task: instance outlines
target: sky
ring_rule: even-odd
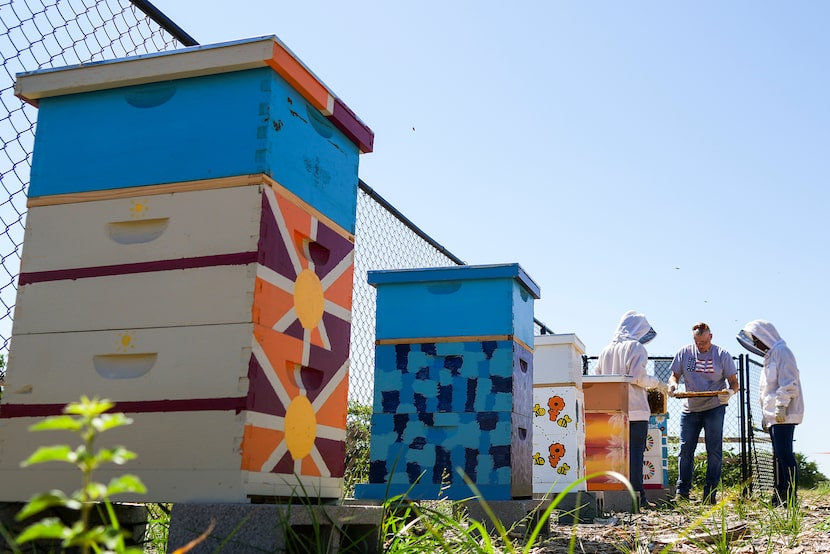
[[[574,333],[585,343],[587,355],[596,355],[610,339],[622,313],[633,308],[645,314],[659,335],[648,346],[650,356],[671,356],[691,339],[691,325],[702,320],[712,327],[715,342],[735,355],[746,353],[733,338],[745,323],[756,318],[771,321],[797,356],[806,403],[805,422],[797,428],[795,447],[830,477],[830,439],[824,428],[830,417],[827,336],[822,322],[830,310],[827,208],[830,204],[830,72],[829,3],[817,1],[580,2],[471,0],[404,2],[353,0],[349,2],[254,0],[154,0],[154,4],[202,45],[275,34],[375,132],[374,152],[361,156],[359,177],[445,248],[469,264],[519,263],[542,290],[534,315],[557,333]]]

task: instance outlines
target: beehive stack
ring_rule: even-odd
[[[372,419],[369,483],[356,486],[357,498],[382,499],[402,493],[413,499],[463,499],[475,496],[488,500],[507,500],[532,496],[531,458],[532,436],[531,406],[533,375],[533,301],[540,296],[538,287],[517,264],[369,272],[369,283],[377,288],[377,308],[374,405]],[[456,469],[461,468],[472,487]]]
[[[667,413],[651,415],[649,423],[646,447],[644,455],[643,480],[644,488],[655,489],[669,488],[668,477],[668,466]]]
[[[33,438],[25,432],[29,424],[83,395],[107,397],[134,419],[134,425],[103,435],[102,441],[127,444],[139,457],[127,467],[148,485],[147,502],[247,501],[253,497],[303,495],[336,499],[342,493],[358,154],[371,151],[373,134],[274,36],[18,76],[16,94],[39,106],[24,246],[5,393],[0,408],[0,500],[26,500],[33,492],[56,488],[73,490],[78,479],[70,470],[47,466],[19,470],[18,463],[30,453]]]
[[[586,463],[586,475],[602,472],[614,471],[625,476],[629,476],[629,428],[628,405],[629,379],[623,376],[609,375],[590,375],[583,378],[583,391],[585,395]],[[623,490],[626,486],[611,475],[606,474],[589,479],[587,485],[587,490]]]
[[[549,334],[535,337],[534,351],[533,420],[533,494],[558,493],[579,480],[572,490],[585,490],[585,448],[585,426],[584,395],[582,391],[582,358],[585,348],[581,340],[573,334]]]

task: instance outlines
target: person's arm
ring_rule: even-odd
[[[737,376],[737,369],[731,355],[726,351],[722,349],[719,349],[719,353],[720,357],[719,362],[727,381],[727,385],[721,392],[730,394],[730,396],[739,392],[740,387]]]
[[[671,364],[670,369],[671,373],[668,379],[668,393],[670,396],[674,396],[682,375],[682,357],[680,352],[677,352]]]
[[[737,394],[740,389],[740,385],[738,380],[737,375],[730,375],[727,379],[729,385],[729,389],[734,393],[732,394]]]
[[[737,370],[730,354],[725,351],[721,351],[720,364],[724,369],[728,386],[719,392],[719,397],[721,404],[728,404],[731,397],[739,392],[740,387],[737,376]]]
[[[646,349],[640,344],[635,342],[628,354],[627,367],[627,375],[632,378],[632,384],[647,389],[655,389],[668,391],[666,385],[656,377],[648,374],[646,369],[648,360],[648,355]]]

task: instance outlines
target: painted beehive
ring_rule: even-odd
[[[29,192],[30,199],[54,195],[71,195],[122,188],[185,182],[253,174],[266,174],[353,234],[354,228],[359,153],[372,151],[373,135],[369,129],[275,37],[271,36],[64,68],[43,70],[19,75],[15,87],[16,94],[39,107]]]
[[[555,386],[535,385],[533,391],[533,492],[540,494],[559,492],[569,485],[585,476],[585,461],[584,396],[579,388],[572,386]],[[580,481],[573,490],[585,490],[585,481]]]
[[[128,444],[147,444],[133,468],[150,489],[153,501],[245,500],[249,497],[290,495],[300,488],[316,496],[337,497],[342,493],[353,260],[352,235],[263,175],[258,184],[224,187],[238,180],[219,180],[213,189],[32,208],[27,229],[5,393],[0,411],[0,469],[3,500],[23,500],[46,483],[76,478],[71,472],[49,467],[21,471],[17,466],[31,443],[24,431],[33,418],[59,412],[62,405],[84,394],[108,397],[137,421]],[[48,248],[67,249],[77,240],[85,246],[73,260]],[[204,214],[223,212],[224,228],[205,220]],[[69,225],[81,213],[84,221]],[[223,238],[230,228],[236,238]]]
[[[650,416],[646,447],[644,457],[643,480],[645,488],[668,488],[668,465],[667,418],[669,414]]]
[[[369,283],[377,287],[376,364],[375,391],[369,483],[357,486],[355,493],[358,498],[380,498],[400,494],[422,499],[448,498],[461,499],[479,494],[490,501],[531,496],[532,398],[532,352],[533,300],[539,296],[538,288],[517,264],[504,265],[369,272]],[[458,471],[463,472],[475,487],[467,485]]]
[[[629,425],[628,416],[623,413],[593,412],[586,410],[585,416],[586,432],[586,464],[585,471],[587,476],[598,472],[613,471],[628,477],[629,473]],[[588,479],[587,490],[621,490],[626,487],[617,479],[610,475],[602,475]]]
[[[585,353],[585,347],[581,340],[574,334],[547,334],[534,336],[534,383],[550,385],[573,385],[581,388],[583,371],[583,357]]]
[[[583,377],[582,386],[585,398],[586,460],[586,475],[604,471],[614,471],[629,477],[629,432],[628,403],[629,379],[623,376],[609,375],[588,375]],[[622,490],[625,486],[612,476],[604,476],[588,479],[587,490]]]
[[[373,135],[338,98],[274,36],[18,75],[14,93],[39,108],[23,255],[9,361],[8,384],[0,409],[0,470],[2,500],[24,500],[45,486],[68,489],[76,479],[70,472],[47,466],[22,472],[16,465],[28,455],[27,424],[84,395],[107,397],[135,419],[135,425],[102,438],[103,443],[121,438],[140,454],[131,467],[148,486],[153,501],[245,501],[253,496],[306,495],[340,497],[342,492],[358,153],[371,151]]]

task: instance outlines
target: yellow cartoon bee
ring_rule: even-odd
[[[539,403],[536,403],[533,408],[533,411],[536,416],[541,416],[545,415],[546,411],[545,409],[541,407]]]
[[[563,475],[567,475],[571,468],[570,468],[569,464],[565,463],[564,463],[556,470],[558,474]]]
[[[564,428],[568,427],[568,424],[572,422],[572,419],[567,415],[565,415],[557,420],[556,422],[559,426]]]
[[[539,452],[533,453],[533,457],[534,465],[544,465],[545,461],[543,457],[541,456]]]

